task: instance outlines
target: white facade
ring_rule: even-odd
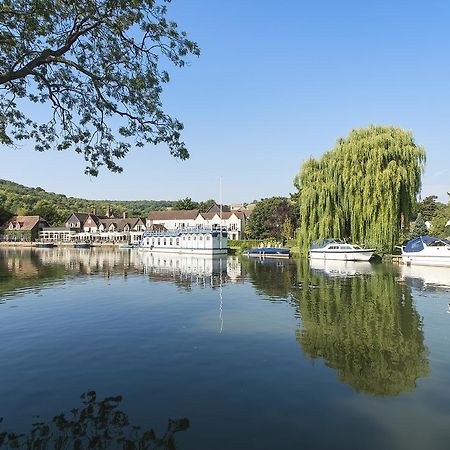
[[[187,228],[201,228],[217,226],[218,227],[222,226],[226,228],[229,240],[236,240],[243,239],[245,227],[247,220],[247,216],[241,212],[222,212],[222,219],[219,212],[203,213],[197,212],[189,215],[184,211],[164,211],[159,213],[157,212],[150,214],[147,220],[147,229],[152,225],[162,225],[169,230],[181,230]]]
[[[156,252],[179,253],[216,254],[227,253],[227,234],[225,230],[214,229],[198,228],[188,228],[181,230],[177,230],[157,232],[148,232],[144,233],[143,237],[138,250],[145,251]]]

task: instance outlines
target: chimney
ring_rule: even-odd
[[[123,219],[127,219],[126,218],[127,213],[125,212],[123,212]]]
[[[96,215],[96,210],[94,207],[92,210],[92,214]]]

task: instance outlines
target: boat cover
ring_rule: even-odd
[[[409,241],[404,248],[404,252],[409,253],[414,252],[418,252],[423,251],[424,247],[423,243],[429,245],[436,242],[442,242],[450,246],[450,241],[446,239],[428,236],[422,236]]]

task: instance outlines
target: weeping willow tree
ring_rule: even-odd
[[[420,189],[426,156],[423,148],[415,144],[412,134],[399,128],[387,126],[371,126],[367,128],[353,130],[347,139],[340,139],[335,148],[325,154],[319,159],[310,158],[304,162],[294,182],[299,191],[300,219],[298,233],[300,248],[306,253],[312,240],[333,237],[344,237],[356,242],[374,246],[379,250],[390,251],[399,240],[402,221],[408,224]]]

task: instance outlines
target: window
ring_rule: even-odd
[[[209,241],[210,240],[210,236],[207,236],[206,239],[207,240]]]
[[[164,239],[163,244],[165,247],[167,245],[167,241],[165,237]]]
[[[179,246],[179,238],[176,238],[176,245]]]
[[[171,245],[173,245],[173,240],[174,239],[170,238],[169,243]]]
[[[203,238],[202,236],[199,236],[199,239],[200,241],[204,239]]]
[[[160,246],[161,245],[160,238],[158,238],[158,246]]]

